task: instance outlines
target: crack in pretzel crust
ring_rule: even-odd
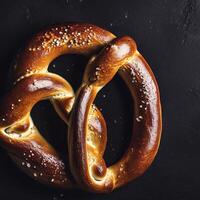
[[[13,86],[7,94],[1,99],[0,116],[0,144],[5,148],[12,159],[23,171],[36,180],[45,184],[61,188],[80,188],[91,192],[100,193],[104,193],[109,192],[135,179],[146,171],[153,161],[158,150],[161,134],[162,127],[161,108],[159,90],[154,76],[149,66],[137,49],[135,41],[130,37],[126,36],[119,38],[109,32],[94,25],[79,23],[69,23],[67,24],[54,26],[37,34],[28,42],[26,46],[19,54],[16,59],[16,63],[13,69]],[[113,165],[107,167],[103,157],[106,146],[107,138],[107,131],[105,121],[101,113],[93,103],[98,92],[107,84],[112,80],[116,73],[119,73],[121,77],[125,82],[132,96],[134,104],[133,133],[129,146],[120,160]],[[32,107],[39,101],[46,99],[50,100],[55,110],[68,127],[68,149],[67,162],[65,162],[53,147],[43,138],[32,120],[30,115]],[[61,77],[55,74],[48,72],[48,67],[51,61],[60,55],[73,53],[87,55],[91,56],[85,71],[82,84],[75,94],[69,83]]]

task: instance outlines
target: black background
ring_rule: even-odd
[[[50,25],[70,21],[76,21],[89,22],[105,28],[120,36],[125,35],[130,35],[136,40],[139,50],[147,59],[155,74],[160,88],[163,112],[163,133],[160,148],[157,156],[152,165],[142,177],[110,194],[104,195],[96,195],[77,190],[67,191],[61,191],[50,188],[37,183],[22,173],[11,161],[4,150],[0,148],[0,200],[9,200],[13,199],[26,200],[58,200],[63,199],[112,200],[148,200],[152,199],[164,200],[174,199],[179,200],[200,199],[200,131],[200,104],[200,55],[200,0],[194,0],[92,0],[14,0],[0,1],[0,94],[5,93],[8,74],[10,64],[17,51],[33,34]],[[127,146],[131,131],[132,104],[129,93],[120,79],[117,75],[112,82],[102,90],[96,101],[97,105],[101,108],[107,122],[108,130],[108,143],[105,157],[108,165],[117,161]],[[45,137],[57,148],[64,153],[66,148],[66,136],[67,128],[55,113],[48,101],[38,103],[32,111],[34,121]],[[80,56],[62,56],[51,63],[50,70],[60,74],[68,80],[76,90],[79,85],[87,59]]]

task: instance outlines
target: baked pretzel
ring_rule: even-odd
[[[157,152],[159,144],[162,126],[161,125],[161,110],[158,87],[152,72],[144,59],[137,50],[135,42],[131,38],[126,37],[115,39],[115,36],[111,33],[93,25],[77,23],[53,27],[38,34],[30,41],[22,52],[17,56],[17,63],[14,67],[14,86],[10,92],[2,99],[0,111],[0,137],[1,143],[7,150],[12,159],[28,174],[41,182],[62,188],[79,187],[89,191],[102,193],[111,191],[115,188],[119,187],[141,175],[149,166],[153,160]],[[92,104],[97,94],[113,77],[118,71],[130,90],[134,100],[135,109],[134,118],[134,134],[131,140],[129,147],[121,160],[111,167],[107,168],[103,159],[107,138],[107,133],[105,121],[99,110]],[[56,151],[41,135],[31,120],[30,112],[35,103],[43,99],[50,99],[60,117],[69,125],[68,148],[69,165],[64,163]],[[49,63],[58,56],[66,53],[72,53],[89,55],[93,55],[88,64],[85,71],[83,82],[75,97],[73,91],[68,82],[59,76],[48,72]],[[98,53],[103,48],[99,55]]]

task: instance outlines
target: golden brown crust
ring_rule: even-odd
[[[76,23],[74,24],[70,24],[55,26],[39,33],[29,42],[26,47],[18,56],[15,67],[15,80],[18,80],[31,73],[46,72],[47,69],[51,61],[57,57],[63,54],[71,54],[73,53],[86,55],[87,54],[91,55],[101,48],[107,43],[111,41],[115,36],[111,33],[91,24]]]
[[[13,71],[14,77],[14,85],[10,92],[2,99],[0,111],[0,143],[8,152],[11,157],[22,170],[35,179],[41,182],[57,187],[65,188],[78,187],[89,191],[102,193],[111,191],[116,188],[119,187],[141,175],[149,166],[152,162],[157,152],[160,139],[162,126],[161,117],[161,109],[159,91],[155,78],[149,66],[143,57],[138,53],[135,41],[131,38],[127,36],[115,39],[116,37],[111,33],[96,26],[90,24],[76,23],[69,23],[65,25],[54,26],[37,34],[27,45],[23,51],[18,55]],[[105,121],[101,113],[93,104],[95,98],[100,89],[106,85],[114,76],[117,72],[121,75],[130,91],[134,100],[135,111],[134,116],[134,125],[133,129],[134,133],[129,147],[120,161],[112,166],[107,167],[103,158],[107,140],[107,131]],[[30,116],[31,110],[35,103],[44,99],[49,99],[52,103],[56,111],[59,115],[69,126],[68,151],[69,161],[69,165],[65,163],[56,151],[41,135],[35,126]],[[70,53],[83,54],[93,56],[86,67],[83,82],[75,96],[73,90],[67,81],[57,75],[48,72],[49,63],[58,56]],[[100,49],[102,51],[97,54]],[[73,112],[71,112],[73,106]]]

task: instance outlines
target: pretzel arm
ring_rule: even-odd
[[[55,150],[41,135],[32,121],[30,114],[32,108],[38,101],[52,98],[67,99],[71,99],[74,95],[72,88],[64,79],[56,75],[48,73],[49,74],[36,74],[20,81],[16,85],[1,101],[0,114],[1,119],[0,122],[0,140],[1,144],[8,152],[11,157],[20,167],[24,171],[30,176],[40,181],[41,182],[63,188],[75,186],[75,185],[71,180],[69,169],[65,167],[65,163],[60,157]]]

